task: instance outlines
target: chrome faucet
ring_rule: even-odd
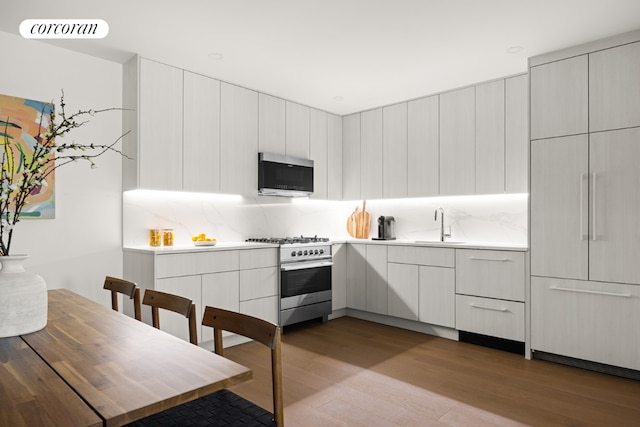
[[[444,219],[444,209],[441,207],[439,207],[435,209],[435,215],[434,220],[436,220],[437,222],[438,217],[438,213],[439,211],[441,215],[440,234],[440,241],[443,242],[445,241],[445,237],[451,237],[451,229],[449,225],[449,232],[445,234]]]

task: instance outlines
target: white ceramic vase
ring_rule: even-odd
[[[23,255],[0,256],[0,338],[22,335],[40,330],[46,326],[47,322],[48,295],[45,281],[39,275],[26,271],[21,263],[29,256]]]

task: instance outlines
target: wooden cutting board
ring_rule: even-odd
[[[347,225],[346,223],[348,233],[351,237],[355,238],[357,237],[358,223],[358,218],[360,215],[360,208],[356,207],[353,213],[349,216],[347,220]]]
[[[363,201],[363,205],[362,208],[356,207],[353,213],[348,217],[346,226],[348,233],[351,237],[358,238],[369,238],[371,219],[370,213],[366,211],[366,201]]]

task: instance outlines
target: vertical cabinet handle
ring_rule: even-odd
[[[597,229],[596,220],[597,198],[597,174],[594,171],[592,181],[592,240],[595,241],[597,240]]]
[[[580,223],[580,240],[588,240],[588,219],[584,217],[587,215],[587,209],[585,209],[586,196],[585,191],[588,186],[589,185],[585,186],[585,180],[588,185],[588,174],[583,172],[580,176],[580,196],[579,201]]]

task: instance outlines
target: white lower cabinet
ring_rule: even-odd
[[[348,245],[340,243],[340,244],[332,244],[332,259],[333,263],[332,270],[332,310],[336,310],[345,309],[347,306],[347,249]]]
[[[240,270],[240,301],[244,301],[278,295],[278,268],[274,266],[275,267],[269,267]]]
[[[524,283],[525,279],[525,258],[523,252],[518,252],[487,250],[456,249],[456,293],[509,300],[524,302],[525,293]]]
[[[532,350],[546,352],[640,371],[640,335],[638,327],[640,323],[640,286],[610,283],[538,277],[531,277],[531,301],[532,309],[531,342]]]
[[[435,325],[490,336],[525,342],[525,253],[521,251],[449,248],[376,243],[348,243],[346,247],[347,308]]]
[[[240,301],[240,313],[246,314],[266,320],[277,324],[279,319],[279,297],[277,296],[272,296],[263,298],[244,301]]]
[[[266,267],[240,271],[240,284],[239,288],[240,292],[240,312],[264,319],[277,324],[279,319],[278,313],[279,309],[278,274],[279,271],[277,267]]]
[[[347,265],[347,307],[360,310],[366,310],[367,306],[367,295],[366,281],[367,277],[366,244],[348,244],[346,253]]]
[[[201,326],[201,320],[205,306],[213,306],[245,313],[277,323],[279,306],[278,248],[258,248],[260,249],[196,250],[189,252],[167,252],[159,253],[152,251],[124,250],[124,277],[139,284],[143,294],[147,288],[154,289],[190,298],[196,305],[197,327],[199,343],[213,339],[213,333],[211,328]],[[161,329],[188,341],[188,324],[186,319],[173,313],[161,310],[160,323]],[[149,307],[143,306],[143,320],[151,324],[151,312]]]
[[[419,302],[418,298],[419,292],[419,266],[415,265],[393,263],[389,263],[387,268],[388,280],[388,315],[413,320],[418,320],[419,316]]]
[[[458,330],[517,341],[525,342],[525,252],[490,250],[458,249],[456,253],[456,326]]]
[[[199,315],[200,320],[204,312],[204,307],[209,306],[213,306],[227,310],[236,311],[240,311],[240,302],[239,298],[240,292],[239,270],[219,273],[207,274],[202,275],[202,308]],[[201,341],[208,341],[213,340],[213,329],[209,327],[202,327]],[[232,334],[226,331],[222,333],[225,337]]]
[[[367,245],[366,250],[366,259],[367,263],[366,276],[366,310],[370,312],[381,314],[387,314],[388,291],[387,276],[387,247],[384,245]]]
[[[388,246],[388,314],[397,317],[453,328],[455,324],[455,263],[454,249],[405,246]]]
[[[459,330],[522,342],[525,340],[524,309],[524,303],[511,301],[462,295],[456,295],[456,328]]]
[[[455,309],[455,270],[451,268],[428,266],[419,266],[419,320],[422,322],[454,328],[456,326]]]
[[[191,299],[196,306],[196,319],[202,319],[201,276],[196,275],[194,276],[174,277],[158,279],[155,285],[156,290],[182,296]],[[189,342],[189,329],[187,319],[183,316],[167,310],[159,310],[160,329]],[[143,305],[142,311],[149,316],[149,323],[151,323],[151,307]],[[202,338],[200,321],[197,321],[197,330],[198,340]]]

